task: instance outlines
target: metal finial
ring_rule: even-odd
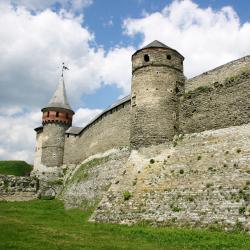
[[[62,64],[62,71],[61,76],[63,79],[64,74],[63,76],[64,70],[69,70],[69,68],[65,66],[64,61]]]

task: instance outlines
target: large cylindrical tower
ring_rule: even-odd
[[[63,163],[64,146],[65,138],[65,132],[72,124],[72,118],[74,113],[69,104],[68,105],[63,77],[60,80],[58,87],[48,105],[42,109],[43,115],[42,117],[43,131],[42,149],[41,156],[41,165],[48,167],[60,167]]]
[[[163,143],[171,141],[178,130],[178,95],[184,88],[183,62],[184,58],[180,53],[157,41],[154,41],[145,47],[135,52],[132,57],[132,76],[131,99],[131,123],[130,138],[131,146],[135,148]]]

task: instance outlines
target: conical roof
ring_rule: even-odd
[[[154,40],[154,41],[145,46],[138,50],[133,54],[133,56],[144,49],[151,48],[163,48],[172,50],[176,52],[184,59],[184,57],[177,51],[166,45],[161,42],[157,41],[159,40]]]
[[[60,108],[67,109],[72,111],[72,109],[69,104],[67,98],[65,86],[63,77],[61,75],[59,82],[59,83],[55,92],[48,104],[45,108]]]
[[[157,40],[154,40],[154,41],[150,43],[144,47],[143,46],[143,50],[145,48],[149,48],[153,47],[160,48],[158,47],[163,48],[167,48],[172,49],[166,45],[162,43]]]

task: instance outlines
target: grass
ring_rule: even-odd
[[[242,233],[229,233],[194,229],[158,228],[147,226],[134,226],[88,223],[87,220],[92,211],[68,210],[64,210],[62,203],[57,200],[48,201],[40,200],[25,202],[0,202],[0,226],[1,230],[0,239],[0,249],[37,249],[35,250],[44,249],[75,249],[106,249],[110,250],[115,249],[170,249],[168,250],[189,249],[216,249],[220,250],[227,249],[250,249],[250,236]]]
[[[29,176],[31,171],[32,171],[32,166],[27,163],[24,161],[17,161],[11,160],[13,161],[0,161],[0,174],[5,175],[25,176]]]

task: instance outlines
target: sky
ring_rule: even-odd
[[[69,101],[75,112],[73,126],[83,126],[104,109],[120,98],[130,93],[131,71],[131,55],[137,50],[154,40],[158,40],[177,50],[185,57],[184,66],[184,75],[189,78],[230,61],[250,54],[250,1],[236,0],[117,0],[0,0],[0,159],[8,160],[15,159],[33,162],[35,143],[35,133],[34,128],[41,125],[41,108],[46,105],[56,89],[60,75],[62,61],[71,69],[65,73],[65,81]]]

